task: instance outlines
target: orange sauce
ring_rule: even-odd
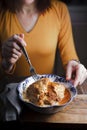
[[[68,89],[65,89],[64,98],[58,103],[61,105],[66,103],[70,100],[71,96],[71,95]]]

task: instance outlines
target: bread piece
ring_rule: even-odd
[[[41,106],[56,105],[57,103],[57,106],[59,102],[64,98],[65,86],[62,84],[55,82],[50,81],[50,79],[48,78],[41,78],[41,79],[33,83],[27,88],[26,93],[26,100],[27,98],[29,102],[31,102],[36,105]]]

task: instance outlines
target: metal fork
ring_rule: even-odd
[[[41,78],[37,75],[37,74],[35,69],[31,63],[30,59],[27,52],[25,47],[21,46],[21,48],[26,59],[26,60],[28,63],[30,67],[30,72],[34,80],[37,80]]]

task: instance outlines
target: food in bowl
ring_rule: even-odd
[[[30,102],[38,106],[43,107],[55,105],[61,105],[66,103],[70,100],[71,96],[69,90],[67,89],[63,83],[58,82],[54,82],[52,81],[48,78],[41,78],[41,79],[31,84],[27,87],[23,93],[23,98],[26,102]]]
[[[46,105],[48,104],[44,105],[44,104],[41,106],[37,105],[34,103],[30,102],[29,97],[26,96],[26,92],[28,88],[29,90],[30,85],[34,83],[35,83],[35,81],[32,76],[28,77],[24,80],[19,83],[17,88],[18,92],[18,96],[21,101],[27,106],[30,108],[28,109],[31,109],[37,112],[44,114],[52,114],[60,111],[64,108],[68,106],[73,100],[76,96],[77,95],[77,91],[76,87],[74,87],[72,83],[69,81],[68,81],[63,77],[57,76],[59,75],[51,74],[45,74],[41,75],[37,75],[41,78],[40,79],[44,78],[48,78],[51,80],[49,81],[55,83],[55,82],[59,84],[64,85],[65,89],[64,96],[64,98],[56,103],[58,104],[56,106],[54,102],[54,105]]]

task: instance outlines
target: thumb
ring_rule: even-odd
[[[24,34],[23,33],[18,35],[20,36],[20,37],[24,39]]]

